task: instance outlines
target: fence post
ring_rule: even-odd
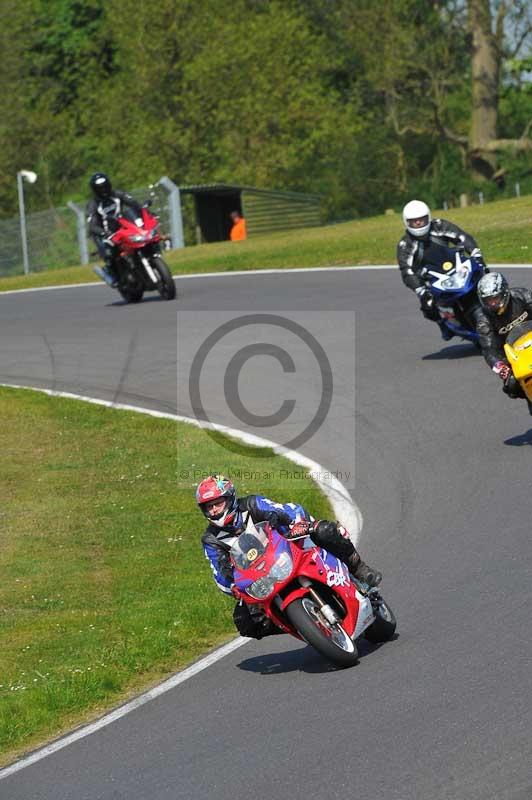
[[[515,185],[515,193],[516,197],[520,197],[520,186],[519,182],[516,182]]]
[[[29,274],[29,262],[27,238],[27,233],[24,201],[23,180],[23,175],[21,170],[17,174],[18,197],[19,201],[19,215],[21,238],[23,261],[23,269],[25,275]]]
[[[82,208],[72,201],[67,202],[67,206],[76,214],[77,222],[77,234],[81,263],[83,265],[89,265],[89,259],[86,227],[85,220],[85,214]]]
[[[179,187],[166,176],[164,176],[159,179],[158,183],[167,191],[168,195],[169,218],[171,243],[173,248],[184,248],[184,243],[182,213]]]

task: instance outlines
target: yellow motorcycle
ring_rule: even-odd
[[[527,399],[530,412],[532,415],[532,322],[528,321],[519,324],[511,331],[507,338],[504,348],[507,359],[512,369],[513,377],[520,387],[523,393],[523,396]]]

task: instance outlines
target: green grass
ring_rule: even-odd
[[[32,392],[0,387],[2,477],[0,498],[0,763],[83,721],[157,681],[235,635],[232,619],[233,601],[216,589],[199,541],[205,522],[195,505],[194,488],[203,471],[223,471],[233,475],[241,494],[259,491],[283,502],[296,498],[318,516],[327,517],[332,513],[325,498],[310,480],[280,478],[279,469],[294,466],[271,453],[267,458],[242,460],[196,427]],[[262,474],[238,479],[240,469]]]
[[[332,266],[395,263],[396,246],[403,230],[400,213],[311,229],[306,229],[253,238],[245,242],[224,242],[187,248],[169,253],[167,259],[174,274],[191,274],[205,272],[276,268]],[[473,234],[482,248],[488,263],[516,263],[529,261],[532,254],[530,235],[532,220],[532,195],[522,198],[493,202],[485,205],[434,213],[445,216]],[[90,267],[73,267],[24,276],[0,278],[0,291],[62,284],[91,282],[96,279]]]

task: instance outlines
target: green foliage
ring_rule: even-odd
[[[323,194],[329,220],[375,213],[420,189],[436,199],[451,192],[459,193],[470,186],[467,160],[443,131],[468,139],[471,114],[470,41],[467,24],[467,3],[454,0],[296,0],[159,0],[157,8],[131,0],[4,0],[0,45],[10,55],[0,63],[6,113],[0,120],[0,214],[8,217],[17,213],[15,174],[19,168],[35,168],[40,178],[27,194],[28,210],[84,197],[88,176],[98,168],[110,172],[117,185],[128,188],[168,173],[178,184],[226,182]],[[501,78],[499,136],[510,138],[522,136],[532,115],[530,81],[531,57],[526,48],[506,60]],[[525,0],[516,0],[514,10],[507,10],[507,44],[516,43],[526,31],[527,10]],[[501,167],[511,176],[522,176],[531,168],[528,160],[509,151],[501,155]]]

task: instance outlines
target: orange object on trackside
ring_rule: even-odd
[[[230,231],[230,241],[239,241],[247,239],[246,221],[243,217],[238,216],[235,221]]]

